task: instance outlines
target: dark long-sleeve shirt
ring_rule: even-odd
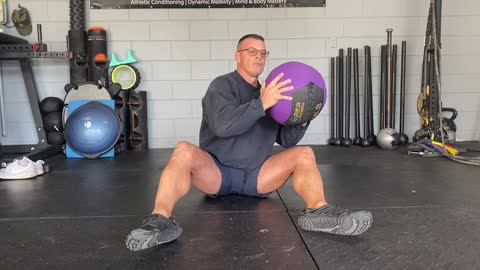
[[[210,85],[202,101],[203,115],[200,132],[200,148],[214,155],[223,165],[236,168],[252,169],[261,165],[272,153],[274,141],[286,148],[296,145],[303,137],[307,128],[299,126],[282,126],[266,115],[260,99],[260,87],[254,87],[242,78],[239,72],[235,71],[216,78]]]

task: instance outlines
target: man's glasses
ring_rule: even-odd
[[[259,52],[261,56],[261,57],[266,58],[268,57],[270,52],[266,50],[258,50],[252,47],[249,48],[240,50],[237,51],[239,52],[243,51],[247,51],[248,55],[252,56],[256,56]]]

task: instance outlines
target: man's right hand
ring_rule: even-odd
[[[292,100],[293,98],[289,96],[282,95],[282,93],[293,90],[294,86],[285,86],[291,83],[291,79],[284,80],[280,82],[279,81],[284,75],[284,73],[279,73],[267,86],[264,80],[260,92],[260,98],[262,102],[263,109],[266,110],[273,106],[281,100]]]

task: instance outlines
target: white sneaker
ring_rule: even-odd
[[[24,179],[31,178],[44,173],[43,166],[44,162],[40,160],[36,162],[32,161],[26,157],[24,157],[20,160],[15,160],[11,163],[7,164],[5,168],[0,169],[0,179]]]
[[[36,160],[38,161],[34,162],[34,167],[35,165],[37,175],[40,175],[44,173],[44,161],[42,160]]]

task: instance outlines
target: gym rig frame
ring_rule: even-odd
[[[70,59],[70,52],[48,52],[47,45],[42,42],[42,38],[41,25],[37,25],[38,43],[28,45],[28,41],[2,33],[0,39],[3,42],[0,45],[0,61],[5,60],[18,60],[19,62],[28,98],[32,113],[38,140],[37,144],[3,145],[0,146],[1,159],[5,162],[13,160],[10,156],[4,158],[4,154],[19,154],[22,156],[26,156],[33,160],[43,159],[54,155],[61,152],[61,146],[53,146],[48,144],[39,105],[40,101],[30,59],[48,58],[65,59]]]

